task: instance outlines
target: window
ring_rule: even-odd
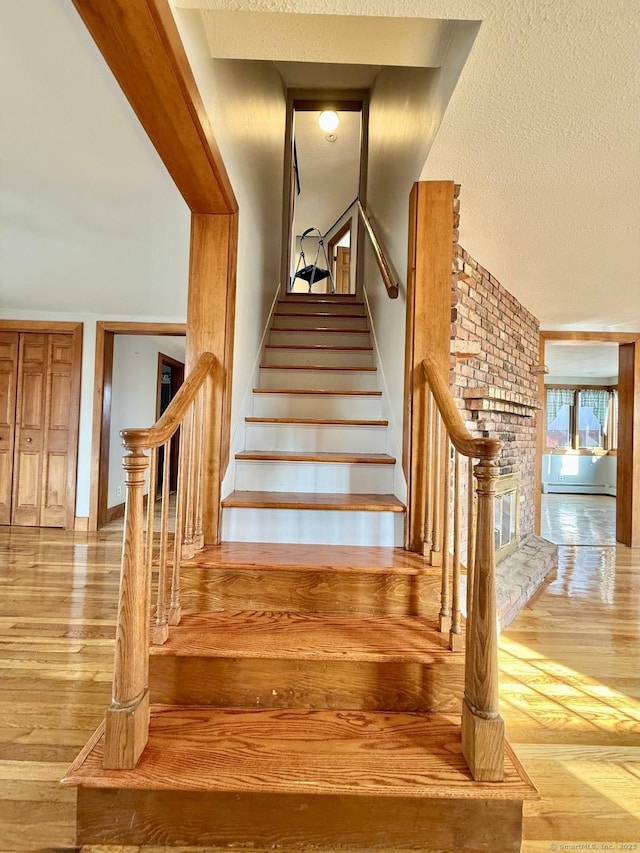
[[[547,447],[580,450],[614,450],[617,446],[617,389],[608,387],[593,388],[583,387],[547,387],[546,397]]]

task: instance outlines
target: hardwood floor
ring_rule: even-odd
[[[501,706],[510,742],[540,790],[541,801],[525,804],[525,853],[539,853],[566,845],[591,844],[593,849],[640,849],[640,551],[621,547],[562,547],[558,577],[501,637]],[[0,666],[2,673],[0,704],[0,853],[73,850],[76,792],[57,783],[99,722],[109,700],[121,537],[117,530],[91,534],[21,528],[0,528]]]

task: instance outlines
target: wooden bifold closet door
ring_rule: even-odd
[[[69,527],[74,508],[70,505],[75,495],[75,471],[77,452],[77,428],[78,406],[75,370],[75,340],[72,334],[0,331],[0,523],[22,526]]]

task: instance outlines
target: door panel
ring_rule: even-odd
[[[45,384],[47,367],[47,334],[24,333],[20,336],[19,365],[13,482],[13,499],[11,524],[26,526],[40,526],[40,506],[44,437]]]
[[[43,470],[40,525],[45,526],[64,526],[66,517],[66,499],[69,464],[69,455],[72,439],[70,432],[70,417],[72,406],[73,341],[70,335],[57,335],[53,334],[48,336],[48,361],[44,432],[44,456],[45,462]]]
[[[343,293],[348,294],[350,291],[350,247],[337,246],[336,259],[336,279],[335,283],[336,289],[336,293]]]
[[[9,524],[11,520],[11,501],[14,446],[14,428],[16,409],[19,337],[18,332],[0,332],[0,524]]]

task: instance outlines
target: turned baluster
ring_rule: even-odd
[[[169,626],[179,625],[181,618],[180,570],[183,553],[183,548],[185,517],[185,506],[187,483],[187,475],[189,431],[184,420],[180,430],[180,447],[175,516],[173,564],[169,613]]]
[[[167,641],[169,632],[167,610],[167,569],[169,514],[171,440],[164,444],[163,473],[160,519],[159,555],[156,618],[153,633],[153,643],[160,645]]]
[[[472,598],[475,557],[476,527],[477,516],[476,511],[477,501],[475,489],[475,478],[473,470],[473,459],[467,457],[467,548],[466,571],[466,604],[467,626],[471,618],[473,603]],[[465,646],[468,653],[469,639],[469,631],[467,629]]]
[[[433,433],[432,480],[432,528],[430,562],[432,566],[440,566],[442,562],[442,528],[443,506],[443,491],[442,474],[444,459],[444,441],[441,415],[436,408],[435,415],[435,421]]]
[[[194,557],[194,523],[195,517],[194,494],[194,468],[193,464],[194,450],[194,408],[192,404],[188,411],[183,424],[186,441],[185,454],[185,476],[184,517],[184,530],[182,544],[182,559],[187,560]]]
[[[149,722],[148,661],[150,610],[150,578],[145,566],[144,529],[144,507],[143,492],[149,459],[140,448],[130,448],[123,460],[126,490],[125,528],[119,592],[112,701],[106,712],[104,766],[111,769],[129,769],[134,767],[147,742]],[[122,434],[126,445],[126,430]]]
[[[433,484],[433,445],[435,406],[433,395],[429,391],[427,395],[426,418],[426,447],[425,460],[426,466],[425,491],[425,511],[423,541],[423,556],[430,556],[432,546],[434,489]]]
[[[450,643],[451,650],[458,651],[462,649],[461,617],[460,591],[461,573],[461,506],[460,483],[460,454],[455,451],[454,458],[453,518],[453,539],[452,584],[452,597]]]
[[[194,483],[195,495],[194,545],[194,552],[204,549],[203,514],[202,485],[202,468],[204,461],[203,451],[204,441],[204,413],[205,397],[204,390],[200,389],[195,408],[195,454],[194,458],[195,472],[195,479]]]
[[[441,577],[441,606],[439,616],[439,630],[443,633],[450,630],[451,624],[450,579],[450,565],[451,561],[449,544],[450,536],[450,503],[451,481],[451,469],[450,462],[451,444],[447,434],[446,439],[445,468],[443,502],[444,506],[443,527],[442,570]]]

